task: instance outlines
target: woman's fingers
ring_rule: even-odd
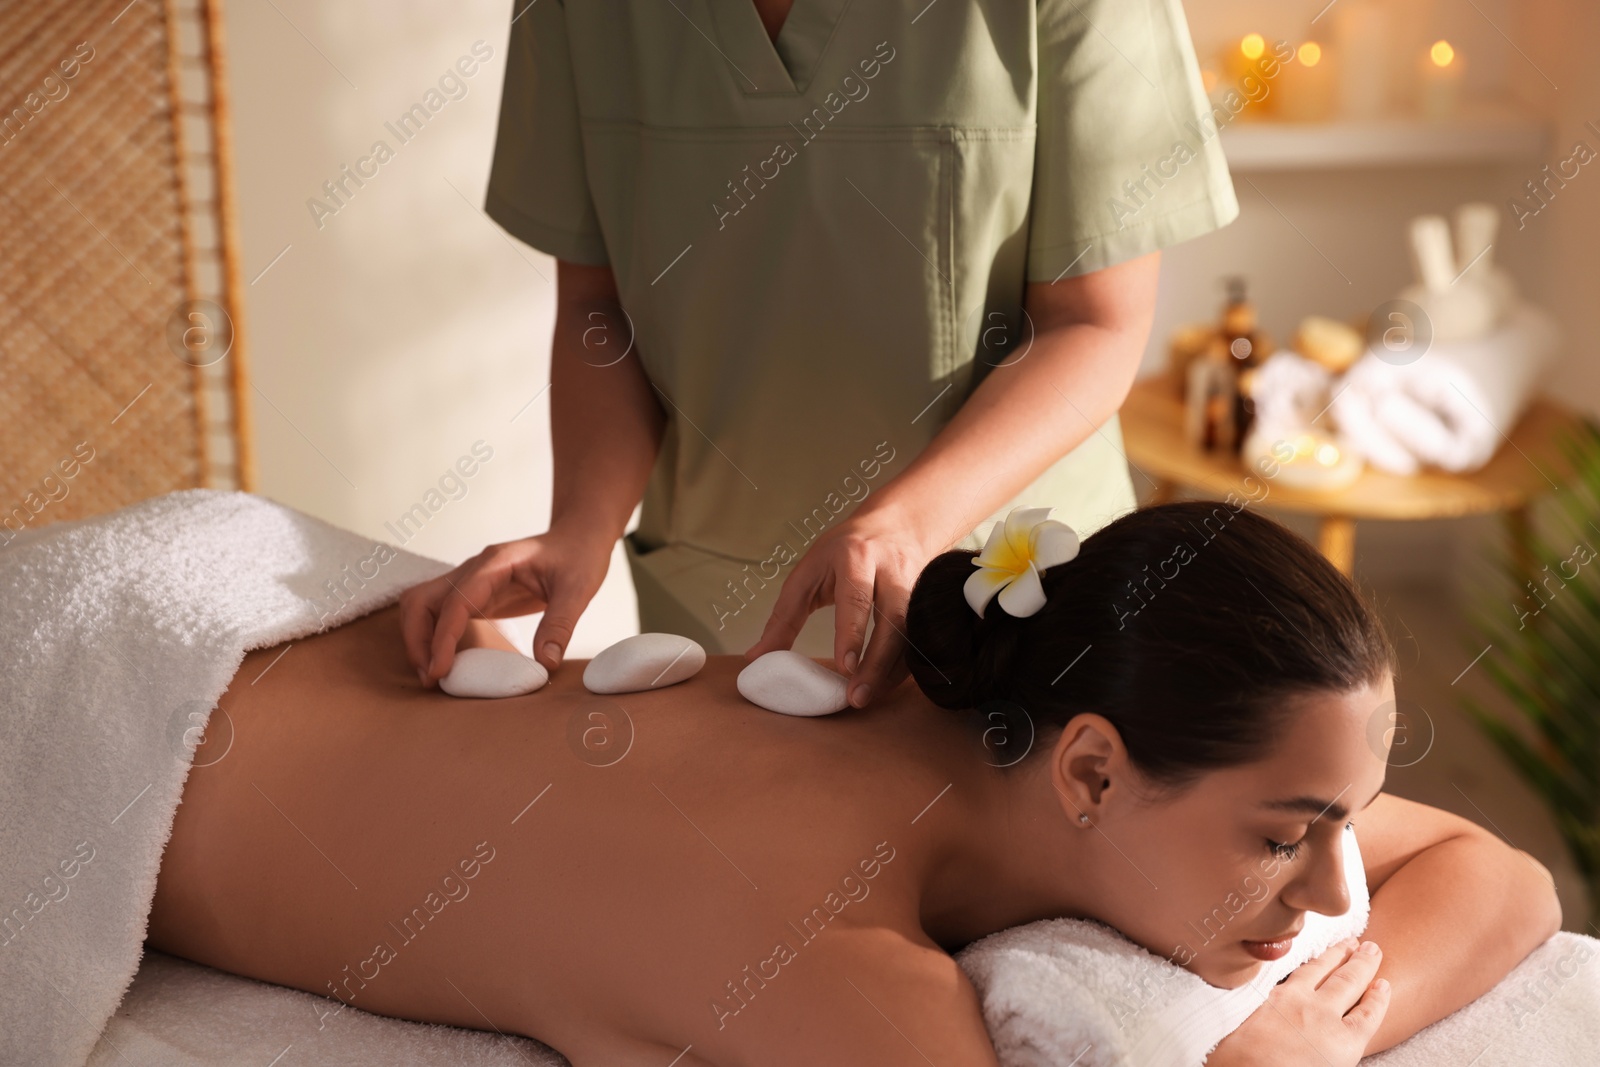
[[[1319,992],[1332,997],[1342,1012],[1348,1011],[1358,1003],[1373,981],[1382,958],[1381,949],[1372,941],[1363,941],[1357,949],[1339,966],[1332,971],[1319,985]]]
[[[1359,943],[1359,938],[1350,937],[1335,943],[1319,955],[1307,961],[1290,974],[1286,982],[1308,985],[1313,989],[1318,988],[1331,973],[1345,962],[1354,951]]]
[[[1376,979],[1367,986],[1358,1004],[1344,1016],[1344,1021],[1361,1042],[1364,1048],[1381,1024],[1391,1003],[1392,987],[1386,979]]]
[[[1289,978],[1272,989],[1266,1002],[1217,1047],[1219,1064],[1271,1064],[1275,1067],[1355,1067],[1388,1011],[1390,995],[1389,983],[1373,981],[1382,953],[1359,950],[1357,939],[1346,939],[1295,970]]]

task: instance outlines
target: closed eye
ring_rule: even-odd
[[[1293,860],[1298,854],[1301,842],[1287,843],[1280,843],[1267,838],[1266,842],[1270,852],[1277,858],[1288,860]]]
[[[1266,843],[1271,854],[1278,858],[1286,860],[1293,860],[1297,856],[1304,841],[1304,837],[1299,841],[1288,843],[1282,843],[1266,838]],[[1353,819],[1345,824],[1345,829],[1353,829]]]

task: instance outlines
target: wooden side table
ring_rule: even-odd
[[[1558,445],[1561,435],[1580,426],[1582,417],[1545,398],[1536,399],[1487,466],[1461,475],[1428,469],[1411,476],[1398,476],[1367,468],[1351,486],[1335,491],[1306,490],[1269,482],[1230,452],[1204,452],[1188,442],[1183,431],[1183,402],[1176,382],[1164,373],[1136,382],[1121,411],[1121,426],[1129,461],[1151,475],[1157,486],[1153,502],[1165,502],[1184,489],[1225,496],[1230,490],[1244,497],[1258,496],[1262,482],[1271,487],[1264,505],[1317,517],[1319,524],[1319,548],[1346,576],[1353,573],[1356,522],[1361,519],[1412,520],[1459,517],[1488,513],[1503,513],[1516,552],[1529,573],[1533,570],[1528,546],[1530,505],[1539,495],[1560,486],[1572,473]],[[1257,488],[1247,491],[1245,478],[1253,477]]]

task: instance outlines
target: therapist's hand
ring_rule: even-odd
[[[401,597],[401,622],[407,656],[426,688],[448,673],[469,618],[504,618],[544,612],[533,640],[534,657],[551,673],[559,666],[578,619],[598,590],[608,569],[613,541],[586,529],[553,529],[544,534],[488,547],[447,574],[408,589]]]
[[[773,650],[789,649],[810,615],[819,608],[834,604],[835,663],[850,679],[847,692],[851,706],[863,708],[873,697],[891,692],[906,676],[904,624],[911,589],[923,566],[943,548],[926,545],[915,534],[915,526],[889,509],[857,510],[817,538],[786,579],[760,640],[745,653],[748,661]],[[863,651],[868,623],[875,617],[870,646]]]
[[[955,544],[1048,468],[1081,444],[1114,414],[1128,394],[1148,338],[1156,295],[1160,252],[1154,252],[1107,268],[1049,282],[1028,282],[1023,306],[1034,337],[1024,350],[995,364],[954,415],[900,473],[862,499],[850,516],[819,536],[788,576],[760,641],[745,654],[751,659],[770,651],[790,648],[812,610],[835,604],[835,662],[850,677],[849,702],[859,708],[898,685],[906,676],[904,622],[911,588],[926,562]],[[869,618],[874,620],[870,649],[860,652]]]

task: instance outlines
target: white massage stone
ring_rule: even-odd
[[[706,663],[706,651],[696,642],[680,635],[655,632],[627,637],[606,648],[589,661],[583,675],[583,683],[590,692],[600,694],[618,694],[662,688],[685,680],[695,675]]]
[[[835,713],[848,707],[846,678],[805,655],[789,650],[775,650],[759,657],[744,668],[737,677],[737,690],[749,701],[768,710],[790,715],[812,717]]]
[[[440,688],[451,696],[472,698],[499,699],[533,692],[547,683],[549,673],[537,661],[516,652],[499,649],[478,647],[458,650],[450,671],[439,682]]]

